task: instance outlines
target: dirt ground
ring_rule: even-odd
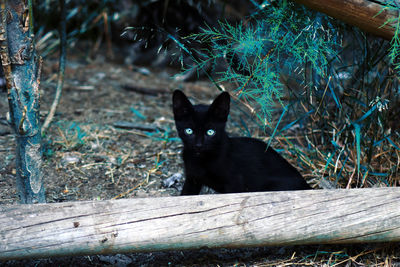
[[[183,174],[183,166],[180,156],[181,144],[175,131],[171,108],[171,94],[174,89],[181,89],[197,102],[207,102],[213,99],[218,92],[208,80],[201,80],[193,82],[176,82],[169,78],[178,71],[173,69],[132,68],[98,55],[95,59],[90,59],[85,56],[88,48],[74,48],[68,60],[64,90],[56,115],[44,140],[44,161],[43,170],[45,174],[46,196],[47,202],[58,202],[88,200],[101,200],[123,198],[173,196],[178,195],[183,179],[171,186],[164,182],[175,174]],[[0,266],[203,266],[390,266],[390,264],[400,264],[399,243],[392,244],[300,246],[235,249],[204,249],[196,251],[182,251],[90,256],[3,262]],[[8,108],[6,93],[2,91],[0,99],[0,205],[17,203],[15,175],[14,137],[5,119]],[[45,59],[41,85],[41,114],[44,118],[48,111],[54,94],[58,61],[54,58]],[[244,135],[246,131],[240,122],[240,111],[233,106],[228,131],[236,135]],[[247,126],[252,134],[256,137],[260,135],[255,124],[249,122]],[[303,172],[310,184],[318,188],[313,177]]]

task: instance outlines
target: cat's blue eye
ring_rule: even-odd
[[[207,130],[206,134],[209,136],[211,136],[215,135],[215,131],[216,130],[211,129]]]
[[[193,130],[191,128],[187,128],[184,130],[185,134],[189,135],[193,134]]]

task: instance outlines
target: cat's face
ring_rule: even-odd
[[[196,156],[218,149],[221,139],[226,137],[225,126],[229,112],[230,98],[228,93],[224,92],[219,95],[213,102],[211,105],[192,105],[183,92],[176,90],[173,94],[173,109],[176,126],[179,136],[182,140],[186,149],[192,151]]]

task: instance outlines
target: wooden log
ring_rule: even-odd
[[[388,40],[393,38],[395,31],[394,22],[384,25],[386,21],[396,19],[400,15],[392,10],[385,10],[381,12],[384,6],[385,0],[377,0],[373,1],[369,0],[293,0],[294,2],[302,4],[310,8],[326,14],[334,18],[336,18],[351,25],[358,27],[363,30]],[[377,15],[380,11],[381,13]]]
[[[0,206],[0,260],[77,255],[103,254],[203,248],[263,246],[274,245],[400,241],[400,188],[374,188],[376,189],[321,190],[208,195],[156,198],[146,198],[100,201],[15,205]]]

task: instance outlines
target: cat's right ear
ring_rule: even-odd
[[[173,105],[173,111],[175,120],[178,120],[187,116],[193,111],[193,106],[183,92],[179,90],[175,90],[173,93],[173,99],[172,97]]]
[[[230,97],[229,93],[225,92],[223,92],[214,100],[210,107],[208,112],[212,118],[216,119],[223,122],[226,122],[229,114],[230,106]]]

